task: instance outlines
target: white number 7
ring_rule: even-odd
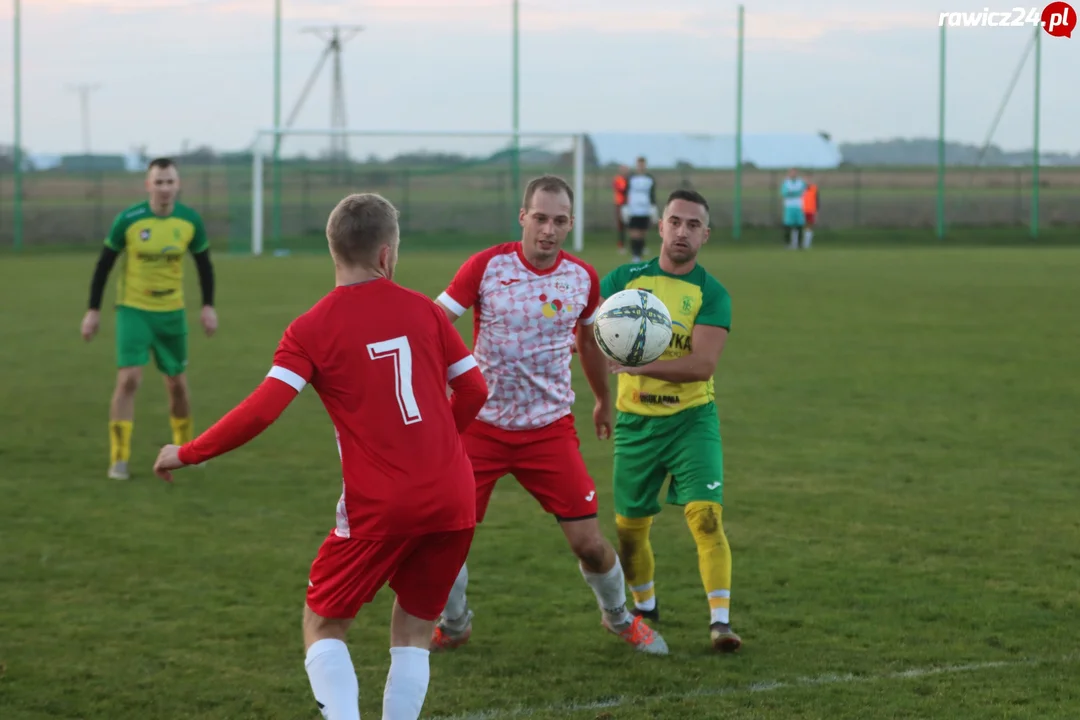
[[[401,336],[389,340],[368,344],[369,356],[374,360],[389,358],[393,360],[395,373],[395,388],[397,400],[405,425],[417,423],[423,420],[415,397],[412,380],[412,358],[411,349],[407,336]]]

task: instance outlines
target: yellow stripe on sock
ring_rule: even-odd
[[[717,590],[707,594],[710,608],[711,610],[722,609],[730,609],[730,593],[726,590]]]

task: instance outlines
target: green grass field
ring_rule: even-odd
[[[726,525],[734,556],[732,618],[747,644],[738,656],[715,656],[708,651],[707,609],[691,538],[675,508],[664,511],[654,528],[658,590],[671,657],[640,657],[601,630],[595,603],[552,520],[509,478],[501,482],[470,559],[470,600],[477,614],[473,642],[451,655],[435,656],[424,718],[632,720],[787,718],[1080,718],[1080,528],[1078,472],[1080,249],[822,249],[810,253],[718,248],[702,258],[734,295],[734,330],[717,372],[717,392],[726,447]],[[91,345],[78,337],[93,255],[3,256],[0,280],[4,311],[0,456],[0,719],[11,720],[118,718],[313,720],[318,716],[304,672],[299,623],[310,560],[331,525],[341,482],[331,425],[314,394],[304,393],[274,426],[248,446],[165,485],[149,472],[157,448],[169,439],[163,384],[149,372],[138,400],[131,482],[107,481],[106,417],[114,374],[112,313]],[[190,375],[198,425],[204,429],[260,383],[284,326],[331,287],[331,267],[326,257],[218,257],[220,335],[208,340],[193,328]],[[389,590],[362,612],[350,636],[366,718],[379,717],[388,653]],[[583,450],[600,488],[603,527],[614,538],[610,486],[611,448],[588,436],[591,401],[575,360]],[[412,252],[401,258],[399,281],[432,294],[444,288],[464,254]],[[603,273],[619,260],[612,251],[586,253]],[[189,301],[197,303],[196,275],[189,263]]]

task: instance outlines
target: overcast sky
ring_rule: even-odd
[[[102,86],[90,96],[93,149],[119,152],[144,143],[151,153],[175,152],[184,143],[236,150],[250,143],[254,129],[272,124],[272,0],[23,0],[23,141],[31,152],[78,152],[81,148],[79,100],[68,85],[93,82]],[[735,130],[736,4],[713,0],[521,0],[521,122],[523,130],[729,133]],[[938,14],[949,11],[1011,11],[1012,3],[945,4],[921,0],[873,3],[850,0],[749,0],[746,4],[744,132],[829,132],[837,142],[937,135]],[[359,24],[366,28],[345,49],[343,64],[350,126],[358,129],[503,130],[511,125],[511,2],[507,0],[284,0],[283,115],[288,115],[323,48],[319,40],[300,31],[308,25]],[[1032,33],[1031,29],[976,27],[952,29],[948,41],[947,136],[954,141],[983,142]],[[1075,38],[1042,37],[1042,147],[1047,150],[1080,151],[1080,80],[1080,31]],[[1008,150],[1031,147],[1033,125],[1033,54],[993,139]],[[3,0],[0,20],[0,144],[12,138],[12,0]],[[322,74],[296,124],[323,128],[330,124],[330,73]]]

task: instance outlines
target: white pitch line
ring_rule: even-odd
[[[992,669],[1013,667],[1071,663],[1080,660],[1080,653],[1057,658],[1008,661],[993,661],[939,666],[917,667],[905,670],[870,675],[832,674],[800,678],[789,681],[761,681],[742,686],[707,688],[685,692],[647,696],[618,696],[590,702],[565,703],[534,707],[495,708],[454,715],[433,716],[430,720],[503,720],[513,718],[530,717],[539,713],[567,713],[609,709],[646,701],[676,701],[698,698],[714,697],[745,693],[760,693],[780,690],[842,684],[867,683],[888,680],[905,680],[945,674],[969,673]]]

